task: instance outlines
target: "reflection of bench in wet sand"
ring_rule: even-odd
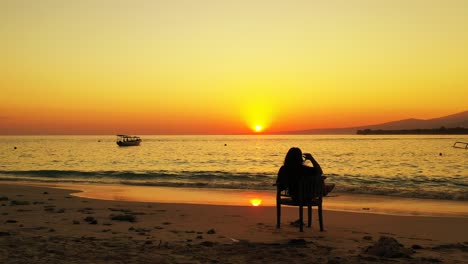
[[[455,142],[453,146],[455,148],[461,148],[468,149],[468,143],[466,142]]]

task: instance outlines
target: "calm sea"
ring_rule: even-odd
[[[468,150],[451,147],[457,141],[468,142],[468,136],[404,136],[310,135],[259,135],[237,136],[142,136],[143,143],[137,147],[117,147],[114,136],[0,136],[0,180],[55,182],[104,183],[159,186],[234,189],[273,190],[277,172],[289,148],[293,146],[300,147],[303,151],[312,153],[321,165],[330,182],[336,183],[336,192],[453,200],[468,200]]]

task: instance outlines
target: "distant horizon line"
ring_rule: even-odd
[[[241,133],[233,134],[235,133],[227,134],[126,134],[124,135],[141,136],[308,136],[306,135],[315,136],[348,136],[346,135],[367,136],[363,134],[358,134],[356,130],[356,133],[300,133],[296,132],[282,133],[277,133],[273,132],[269,133]],[[0,134],[0,136],[10,137],[11,136],[108,136],[112,136],[116,138],[117,134]],[[431,135],[429,134],[393,134],[396,135]],[[465,134],[436,134],[439,135],[467,135]],[[387,135],[393,135],[391,134],[381,134],[379,136]],[[372,134],[378,136],[379,134]]]
[[[310,128],[306,129],[299,129],[284,131],[268,131],[257,132],[251,131],[243,133],[173,133],[169,134],[165,133],[128,133],[128,135],[176,136],[217,135],[221,136],[234,135],[300,135],[357,135],[358,130],[366,129],[368,127],[373,127],[383,125],[390,123],[408,120],[422,120],[424,121],[449,117],[462,114],[468,114],[468,110],[467,110],[439,117],[424,119],[420,119],[412,117],[404,119],[389,121],[377,124],[358,125],[343,127]],[[71,133],[15,133],[13,134],[0,132],[0,136],[115,136],[119,134],[127,134],[122,132],[109,134],[107,133],[83,133],[79,134]],[[443,126],[446,128],[460,128],[460,126],[455,127],[449,126]],[[410,128],[413,129],[426,129],[424,128]],[[437,129],[440,127],[435,127],[431,129]],[[388,130],[387,128],[382,130]]]
[[[287,133],[286,132],[282,133],[270,132],[272,133],[237,133],[215,134],[208,134],[210,133],[205,134],[199,133],[195,134],[122,134],[124,135],[147,136],[232,136],[239,135],[243,136],[272,135],[309,135],[307,134],[294,134],[293,132]],[[117,136],[117,134],[0,134],[0,136]],[[325,133],[323,134],[308,134],[311,135],[356,135],[353,133]]]

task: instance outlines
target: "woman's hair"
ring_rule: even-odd
[[[303,163],[302,152],[299,148],[295,147],[291,147],[285,157],[284,164],[286,166],[301,166]]]

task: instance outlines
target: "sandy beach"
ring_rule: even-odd
[[[261,206],[241,206],[123,201],[83,198],[72,188],[60,189],[1,182],[0,187],[1,222],[0,235],[0,263],[376,263],[466,263],[468,255],[468,218],[464,216],[402,216],[325,210],[324,214],[325,232],[319,232],[316,218],[312,228],[305,228],[303,233],[289,223],[297,219],[297,208],[284,208],[281,229],[275,227],[275,208],[268,204]]]

